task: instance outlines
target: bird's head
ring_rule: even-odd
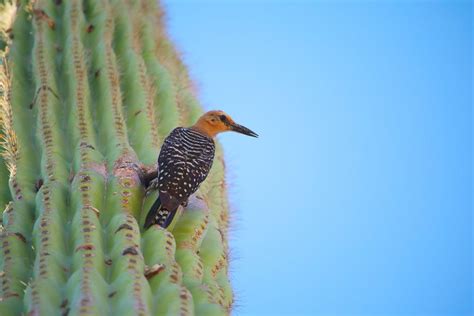
[[[240,133],[246,135],[254,137],[259,137],[256,133],[249,129],[243,126],[236,123],[229,115],[224,112],[219,110],[207,112],[200,117],[196,123],[190,128],[192,128],[212,138],[216,136],[219,133],[228,131],[232,131]]]

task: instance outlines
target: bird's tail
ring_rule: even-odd
[[[168,210],[162,207],[160,197],[158,197],[152,206],[148,213],[145,221],[144,228],[147,229],[152,225],[157,224],[164,228],[168,227],[172,221],[176,213],[177,209],[172,210]]]

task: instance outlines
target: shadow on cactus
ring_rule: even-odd
[[[2,59],[0,67],[0,114],[2,155],[0,161],[0,202],[5,208],[2,221],[0,261],[0,315],[7,315],[223,315],[231,312],[233,296],[228,276],[228,211],[222,150],[212,139],[218,131],[231,130],[252,136],[257,134],[237,124],[224,112],[211,112],[197,121],[202,113],[186,69],[164,29],[162,9],[153,1],[102,1],[89,0],[53,1],[40,0],[33,2],[23,1],[17,6],[7,2],[0,4],[0,20],[12,22],[0,24]],[[163,146],[164,140],[176,126],[190,126],[198,121],[192,128],[175,129]],[[156,171],[156,162],[161,147],[160,170]]]

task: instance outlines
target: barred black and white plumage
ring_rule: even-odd
[[[186,205],[189,197],[198,190],[199,186],[206,178],[212,166],[215,150],[214,138],[219,132],[232,131],[254,137],[259,137],[256,133],[245,127],[234,122],[228,115],[221,111],[209,111],[200,117],[196,123],[190,128],[179,127],[174,129],[165,140],[158,158],[158,177],[155,182],[159,192],[159,196],[149,211],[145,221],[145,229],[155,224],[167,228],[171,223],[180,205]]]
[[[177,127],[171,133],[165,140],[158,159],[158,183],[159,197],[148,214],[145,224],[146,228],[156,223],[165,228],[170,224],[180,204],[186,204],[189,197],[198,190],[199,186],[206,178],[209,172],[213,162],[215,150],[215,145],[213,139],[201,133],[190,128]]]

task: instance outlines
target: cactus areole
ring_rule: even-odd
[[[0,257],[0,315],[225,315],[231,312],[233,297],[228,275],[228,238],[229,217],[222,149],[216,141],[213,162],[205,180],[166,229],[157,224],[144,229],[146,216],[159,194],[150,184],[157,180],[156,161],[164,139],[177,126],[191,126],[203,114],[186,69],[165,31],[162,10],[155,0],[55,0],[22,1],[13,3],[0,0],[0,130],[1,136],[0,181],[0,202],[4,209],[1,226]]]

